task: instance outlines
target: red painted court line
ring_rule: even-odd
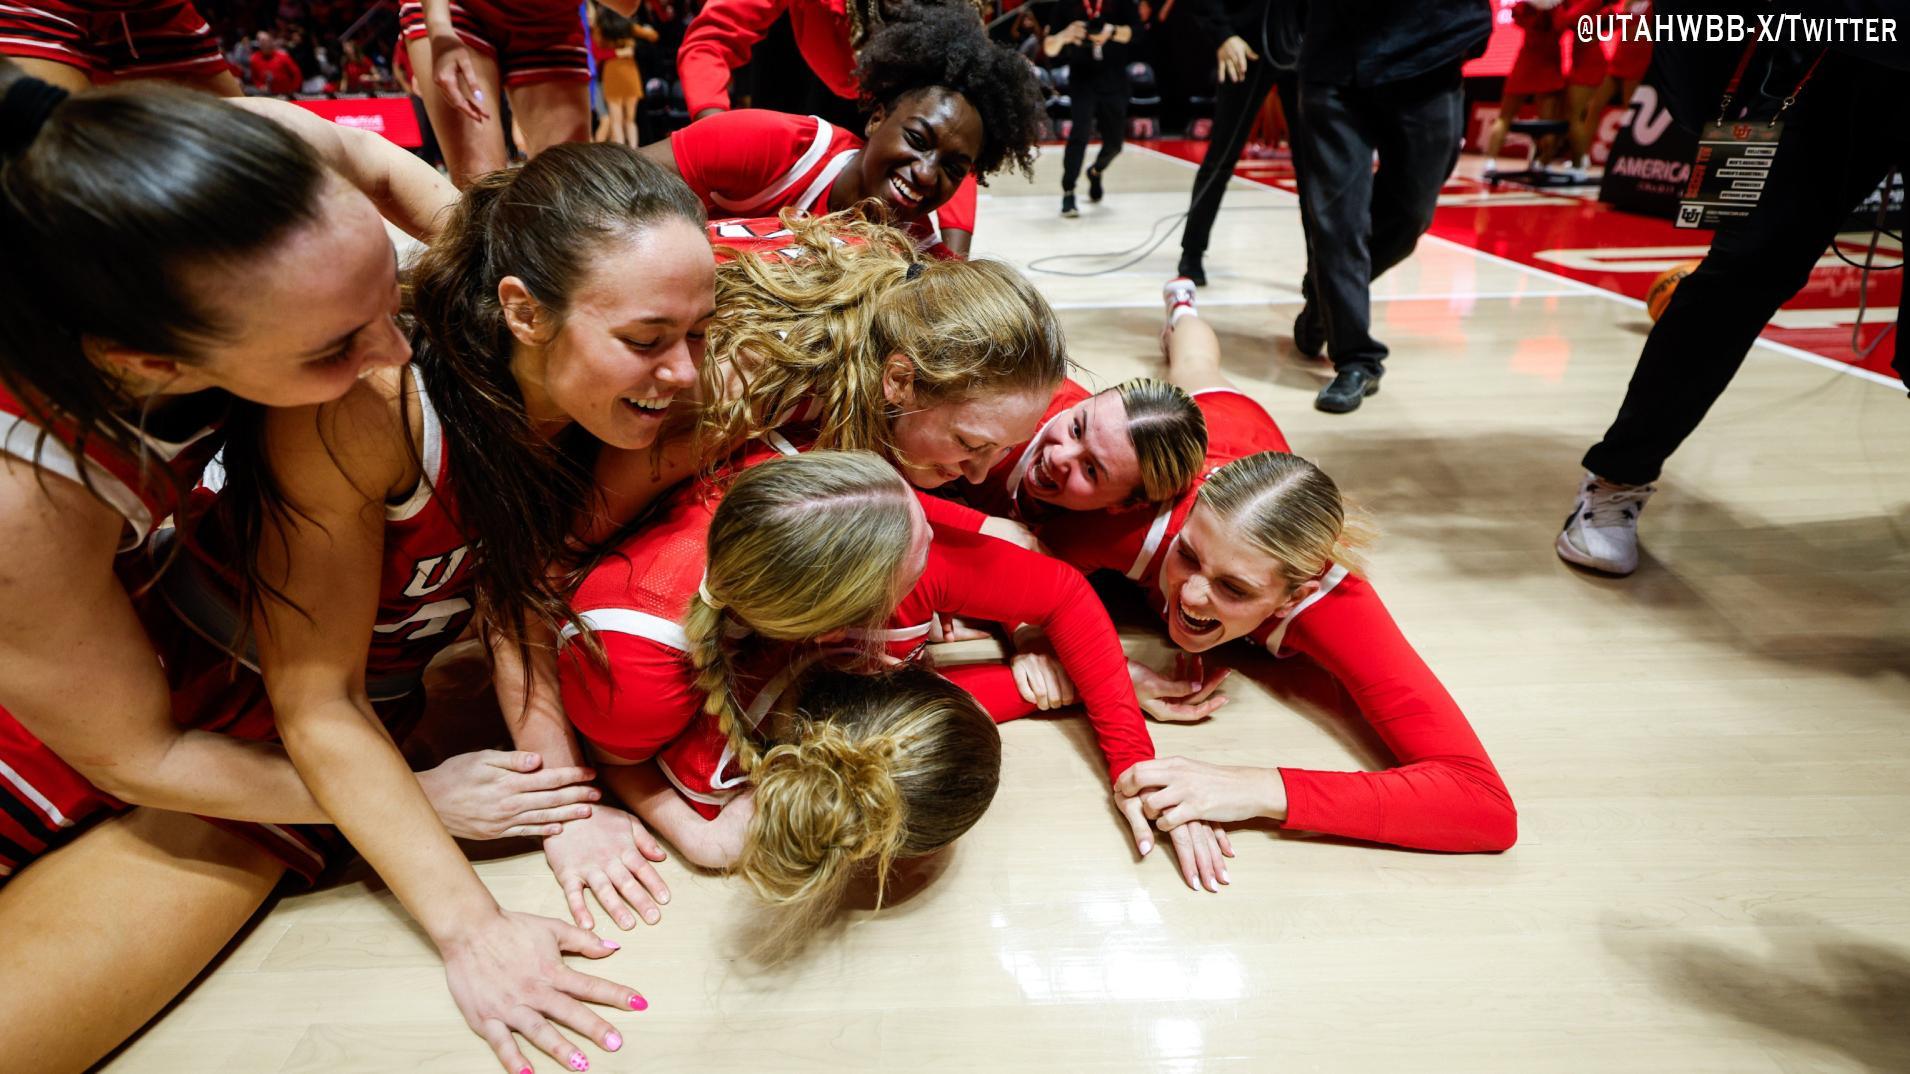
[[[1590,196],[1549,191],[1537,196],[1528,188],[1506,185],[1493,192],[1481,181],[1457,177],[1447,184],[1445,198],[1478,199],[1439,207],[1430,233],[1456,244],[1640,301],[1654,279],[1669,266],[1703,256],[1711,233],[1675,228],[1671,222],[1614,210]],[[1804,289],[1781,309],[1761,338],[1891,378],[1895,339],[1886,339],[1864,358],[1852,346],[1862,272],[1827,253],[1813,271]],[[1902,290],[1902,272],[1871,272],[1858,346],[1870,347],[1895,321]],[[1293,192],[1291,166],[1285,159],[1244,159],[1234,172],[1238,178]],[[1166,155],[1198,163],[1207,143],[1173,138],[1137,143]],[[1845,236],[1839,245],[1854,261],[1863,262],[1868,236]],[[1886,241],[1874,260],[1879,265],[1897,265],[1902,255]]]

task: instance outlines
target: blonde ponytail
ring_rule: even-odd
[[[737,870],[764,900],[774,903],[808,903],[839,892],[860,865],[872,863],[880,892],[904,843],[906,806],[894,774],[899,747],[894,737],[882,733],[858,739],[840,725],[824,721],[799,723],[792,743],[775,746],[764,754],[754,774],[756,822],[752,824]]]
[[[871,453],[818,451],[768,461],[744,470],[731,484],[713,515],[707,538],[703,591],[693,598],[684,625],[698,689],[706,695],[705,711],[718,718],[746,772],[760,754],[734,697],[736,648],[752,635],[776,641],[806,641],[844,628],[870,628],[882,625],[902,598],[899,581],[914,529],[913,493],[893,467]]]
[[[784,947],[798,942],[837,906],[849,880],[865,869],[874,869],[879,907],[895,860],[940,851],[973,826],[992,801],[999,781],[1001,746],[997,726],[967,692],[927,669],[907,665],[873,675],[823,667],[811,671],[791,692],[796,699],[787,741],[768,750],[753,775],[755,810],[736,869],[765,900],[783,907],[788,915],[774,938]]]

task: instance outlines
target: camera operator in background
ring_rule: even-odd
[[[1744,5],[1742,14],[1798,13],[1808,18],[1896,17],[1898,43],[1797,46],[1782,41],[1756,45],[1659,41],[1654,59],[1674,120],[1695,132],[1717,119],[1782,124],[1763,190],[1749,214],[1719,228],[1701,265],[1679,284],[1646,341],[1615,421],[1582,460],[1585,471],[1573,509],[1555,542],[1556,553],[1568,562],[1605,573],[1627,576],[1639,565],[1637,522],[1666,460],[1695,429],[1735,375],[1752,345],[1778,308],[1800,290],[1846,220],[1885,177],[1910,165],[1910,48],[1901,40],[1910,30],[1910,5],[1896,0],[1785,0],[1779,5]],[[1658,0],[1658,14],[1717,10],[1675,0]],[[1899,307],[1894,369],[1910,380],[1900,336],[1905,308]],[[1740,65],[1739,90],[1724,107],[1719,104]]]
[[[1090,135],[1098,129],[1102,144],[1093,165],[1087,168],[1089,202],[1100,202],[1104,196],[1103,173],[1120,152],[1124,141],[1130,92],[1126,69],[1130,45],[1139,29],[1139,14],[1134,0],[1058,0],[1048,11],[1042,51],[1051,61],[1057,59],[1069,68],[1067,92],[1070,97],[1072,123],[1063,157],[1061,216],[1072,218],[1079,215],[1075,192]]]

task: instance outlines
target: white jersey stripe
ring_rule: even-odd
[[[663,757],[659,756],[656,760],[659,768],[679,793],[691,800],[709,805],[721,807],[734,797],[734,792],[720,796],[709,795],[691,789],[677,776]],[[718,771],[732,759],[730,750],[726,748],[719,763]]]
[[[53,803],[34,787],[18,772],[0,760],[0,778],[4,780],[40,809],[54,825],[61,828],[70,827],[73,822],[62,813]]]
[[[819,117],[811,116],[817,124],[814,140],[792,167],[768,187],[742,200],[732,201],[712,191],[711,201],[723,208],[740,214],[773,199],[777,199],[795,185],[807,171],[821,161],[827,150],[833,134],[833,126]]]
[[[679,624],[652,614],[628,608],[603,608],[578,613],[578,619],[593,630],[618,633],[644,638],[683,652],[689,652],[690,644],[684,628]],[[576,626],[567,624],[560,633],[560,643],[578,634]]]
[[[1177,501],[1171,500],[1162,505],[1150,526],[1140,551],[1135,561],[1126,573],[1130,579],[1139,582],[1143,580],[1148,565],[1160,546]]]
[[[90,476],[92,489],[125,518],[133,531],[132,537],[120,547],[122,551],[139,546],[150,531],[154,522],[146,505],[135,491],[94,460],[86,458],[84,476],[79,462],[69,446],[53,435],[42,438],[42,428],[27,416],[0,414],[0,455],[11,455],[31,465],[36,462],[42,469],[85,487]]]
[[[899,628],[851,629],[846,632],[847,637],[857,640],[868,640],[884,642],[905,641],[926,637],[931,631],[932,621]]]
[[[839,174],[855,157],[860,150],[850,149],[840,153],[829,162],[793,204],[807,211],[811,205],[824,195]]]
[[[434,488],[444,480],[446,463],[442,423],[421,380],[413,379],[412,384],[420,405],[422,424],[422,450],[420,454],[420,478],[408,497],[400,503],[386,505],[386,521],[402,521],[415,517],[429,502]]]
[[[1019,460],[1010,472],[1007,482],[1007,486],[1010,502],[1018,507],[1021,485],[1034,460],[1035,451],[1032,445],[1041,439],[1051,425],[1068,412],[1064,410],[1052,417],[1042,424],[1031,439],[1029,448],[1023,452]]]
[[[1314,593],[1297,605],[1282,621],[1278,628],[1266,639],[1265,647],[1268,652],[1278,656],[1286,633],[1293,621],[1308,608],[1332,591],[1349,573],[1345,567],[1336,564],[1322,576],[1320,588]]]

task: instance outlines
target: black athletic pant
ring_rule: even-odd
[[[1102,172],[1121,151],[1125,136],[1129,94],[1124,72],[1119,72],[1117,78],[1104,80],[1098,72],[1083,71],[1069,82],[1072,124],[1063,157],[1062,189],[1066,192],[1074,191],[1091,135],[1098,129],[1102,144],[1093,167]]]
[[[1338,369],[1361,366],[1378,373],[1389,350],[1370,334],[1370,281],[1411,254],[1420,236],[1430,227],[1440,189],[1456,164],[1464,131],[1460,67],[1457,63],[1411,79],[1366,87],[1303,83],[1300,90],[1301,146],[1307,178],[1300,191],[1308,238],[1309,278],[1326,330],[1329,356]]]
[[[1234,168],[1248,141],[1258,113],[1270,91],[1277,91],[1289,128],[1289,141],[1293,151],[1296,185],[1301,182],[1299,114],[1297,84],[1293,72],[1276,72],[1264,59],[1251,62],[1242,81],[1219,83],[1210,138],[1195,179],[1188,217],[1183,230],[1181,246],[1184,254],[1197,257],[1207,250],[1212,228]]]
[[[1656,480],[1667,458],[1693,432],[1741,366],[1748,350],[1780,305],[1798,292],[1850,213],[1890,170],[1910,165],[1910,114],[1900,104],[1910,97],[1910,75],[1832,53],[1789,111],[1763,196],[1750,216],[1717,233],[1701,267],[1683,279],[1648,336],[1616,420],[1582,461],[1587,470],[1616,483],[1641,484]],[[1899,304],[1895,369],[1910,377],[1910,364],[1900,339],[1907,312]]]

